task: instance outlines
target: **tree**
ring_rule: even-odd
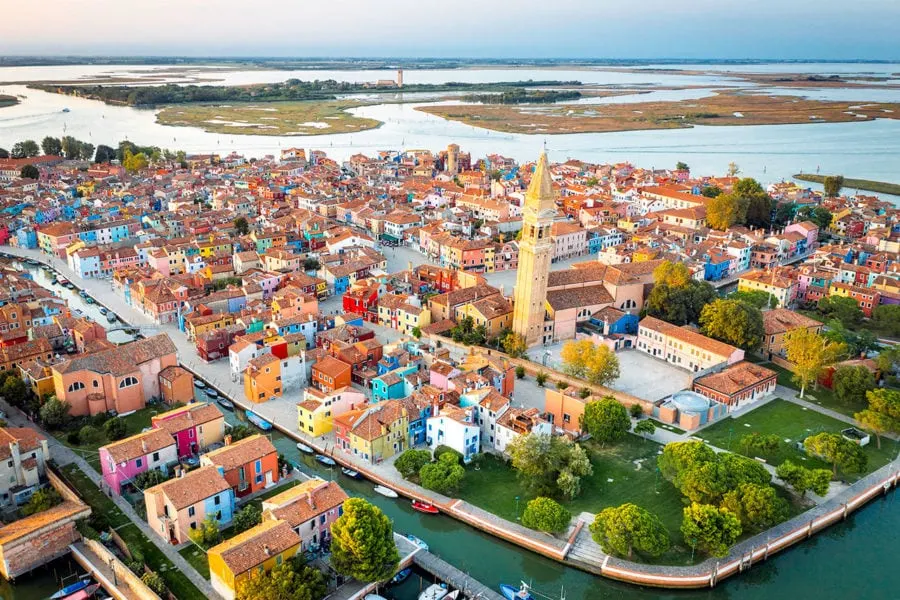
[[[431,462],[431,453],[427,450],[408,449],[401,454],[394,462],[394,466],[403,477],[407,478],[418,473],[423,466]]]
[[[716,291],[709,283],[692,280],[683,287],[675,288],[665,284],[655,284],[642,309],[642,316],[652,316],[676,325],[684,325],[697,322],[704,306],[718,297]]]
[[[525,527],[549,533],[556,533],[564,531],[568,528],[572,516],[569,511],[553,499],[545,497],[538,497],[528,502],[522,516],[522,523]]]
[[[639,419],[643,416],[644,410],[642,406],[638,403],[633,403],[635,404],[630,405],[628,409],[629,413],[632,418]]]
[[[677,161],[675,169],[678,170],[689,171],[690,167],[685,163],[681,161]]]
[[[867,393],[876,387],[874,375],[865,366],[843,366],[836,369],[833,375],[832,388],[839,399],[846,404],[852,406],[859,406],[865,402]]]
[[[789,202],[782,202],[777,204],[774,217],[773,224],[779,227],[786,225],[793,220],[794,216],[798,209],[797,203]]]
[[[304,271],[318,271],[321,266],[320,262],[315,258],[311,257],[307,257],[303,262],[303,267]]]
[[[701,195],[708,198],[715,198],[723,193],[721,189],[717,186],[711,185],[706,185],[701,190]]]
[[[773,308],[779,303],[773,294],[760,290],[748,290],[746,291],[737,291],[733,292],[727,296],[728,299],[740,301],[760,309],[767,308]]]
[[[240,440],[255,434],[257,432],[246,425],[238,424],[240,425],[235,425],[228,429],[228,434],[231,438],[232,442],[240,441]]]
[[[836,478],[838,467],[845,473],[858,473],[866,469],[867,463],[867,456],[859,445],[842,437],[840,434],[824,432],[809,437],[804,440],[804,447],[807,452],[820,458],[832,465],[832,473]]]
[[[155,593],[161,597],[165,597],[167,590],[167,588],[163,579],[157,572],[149,571],[141,575],[141,581],[151,589]]]
[[[51,429],[59,429],[68,421],[69,417],[70,405],[66,402],[61,401],[52,395],[43,405],[40,409],[39,413],[42,423],[47,427]]]
[[[681,529],[684,538],[691,546],[715,557],[722,557],[726,556],[731,545],[735,542],[742,532],[740,520],[732,513],[726,509],[694,502],[683,510],[684,517]]]
[[[657,464],[663,477],[675,484],[681,473],[711,461],[715,459],[715,452],[707,445],[701,441],[689,440],[691,441],[674,442],[667,444],[663,449],[663,453],[657,458]]]
[[[155,486],[167,481],[168,476],[158,469],[151,469],[140,473],[135,477],[134,482],[137,487],[142,490]]]
[[[726,452],[717,454],[714,459],[697,467],[686,470],[678,476],[675,482],[676,486],[690,501],[705,504],[719,504],[727,493],[745,483],[768,484],[771,480],[771,476],[764,466],[757,461],[743,456]]]
[[[880,371],[887,376],[892,376],[900,366],[900,348],[896,347],[886,349],[882,349],[879,353],[875,360]]]
[[[98,145],[96,149],[94,160],[98,163],[108,163],[116,159],[116,150],[110,146],[104,145]]]
[[[218,543],[221,537],[218,526],[218,522],[214,515],[210,514],[200,523],[198,527],[189,531],[189,536],[192,541],[199,546],[206,549]]]
[[[771,225],[773,205],[774,201],[766,194],[761,195],[753,195],[748,198],[746,208],[744,220],[744,224],[748,226],[762,228],[767,228]]]
[[[10,404],[17,407],[23,407],[29,396],[28,386],[18,377],[11,373],[5,380],[0,388],[0,394]]]
[[[729,162],[727,170],[728,177],[734,177],[741,172],[741,171],[737,163],[733,162]]]
[[[468,345],[481,345],[485,343],[487,334],[485,325],[480,325],[476,326],[473,318],[469,316],[464,316],[458,322],[449,332],[454,341]]]
[[[255,573],[243,580],[237,591],[237,600],[318,600],[324,597],[327,591],[327,584],[325,575],[318,569],[302,564],[296,558],[274,567],[269,572]]]
[[[770,434],[766,435],[755,432],[742,436],[739,442],[740,451],[744,454],[750,456],[768,455],[770,456],[777,452],[783,443],[780,437],[774,434]]]
[[[844,345],[828,340],[810,329],[800,327],[789,331],[784,336],[784,344],[787,360],[794,364],[794,381],[801,386],[800,397],[803,398],[808,385],[817,381],[820,374],[824,368],[835,361],[844,351]]]
[[[91,425],[84,425],[79,431],[79,435],[80,443],[86,445],[91,445],[97,443],[101,438],[101,433],[99,429]]]
[[[236,232],[240,235],[247,235],[249,232],[249,225],[247,219],[242,216],[234,219],[234,225]]]
[[[590,529],[593,538],[607,554],[631,559],[634,551],[652,557],[657,557],[665,553],[670,547],[669,534],[659,518],[645,509],[630,503],[626,503],[619,506],[606,508],[596,515]]]
[[[60,156],[62,152],[61,142],[58,138],[47,136],[41,141],[41,148],[44,155]]]
[[[344,513],[332,524],[331,565],[340,574],[352,577],[363,583],[384,581],[393,575],[399,563],[399,555],[393,539],[393,529],[391,521],[379,508],[360,498],[348,498],[343,505]]]
[[[129,173],[134,173],[147,168],[149,162],[145,154],[143,153],[132,154],[131,150],[126,148],[122,164]]]
[[[235,534],[248,530],[261,522],[261,508],[251,503],[249,503],[242,508],[234,513],[232,521],[232,526]]]
[[[720,507],[726,509],[737,517],[744,530],[759,531],[771,527],[785,519],[789,512],[787,502],[778,496],[775,489],[769,485],[746,483],[726,493]]]
[[[525,377],[526,371],[525,373],[525,368],[520,365],[515,367],[515,374],[517,379],[522,379]]]
[[[593,473],[590,461],[585,451],[577,444],[566,438],[558,436],[530,434],[516,437],[507,447],[507,452],[510,456],[512,465],[517,471],[519,479],[525,489],[534,494],[552,497],[561,494],[570,498],[575,497],[580,491],[580,479]]]
[[[613,397],[606,397],[599,400],[589,402],[585,405],[580,426],[596,440],[602,444],[611,443],[622,439],[631,427],[631,421],[625,406]]]
[[[435,462],[431,462],[421,467],[419,474],[421,485],[426,488],[442,494],[451,493],[458,489],[465,475],[465,469],[459,464],[457,456],[446,452],[438,458]]]
[[[776,468],[776,476],[781,479],[804,498],[808,491],[812,491],[819,496],[823,496],[828,493],[829,486],[832,476],[832,472],[826,469],[811,469],[796,464],[788,459]]]
[[[815,206],[806,205],[796,209],[796,219],[799,221],[810,221],[816,225],[822,230],[826,229],[830,226],[833,219],[833,214],[827,208],[820,206]]]
[[[704,306],[700,315],[700,323],[703,334],[718,340],[741,348],[748,351],[756,349],[761,344],[764,334],[762,314],[758,308],[739,300],[727,299],[718,299]]]
[[[38,168],[33,165],[29,164],[22,167],[20,171],[20,177],[24,179],[30,179],[35,180],[39,179],[40,175]]]
[[[10,153],[11,158],[17,159],[24,158],[32,158],[36,156],[40,153],[40,149],[37,143],[32,140],[24,140],[26,141],[21,141],[14,144]]]
[[[896,336],[900,335],[900,305],[890,304],[883,304],[875,307],[873,311],[872,323],[881,331],[885,334],[891,336]]]
[[[62,503],[62,499],[58,491],[51,487],[36,490],[32,495],[28,502],[21,507],[22,516],[28,516],[45,511],[52,507]]]
[[[836,319],[846,327],[854,327],[858,326],[862,323],[864,315],[856,300],[848,297],[832,295],[821,298],[818,303],[818,309],[827,319]]]
[[[738,221],[738,213],[739,207],[737,198],[732,194],[721,194],[709,200],[707,204],[707,223],[711,228],[724,231],[730,227]]]
[[[103,423],[104,431],[108,440],[115,441],[124,438],[127,432],[127,427],[123,418],[115,417]]]
[[[674,263],[670,261],[664,261],[653,270],[654,283],[657,285],[667,285],[673,288],[681,288],[687,286],[692,280],[691,272],[685,264],[681,263]]]
[[[838,197],[843,186],[844,182],[844,177],[840,174],[835,176],[825,176],[823,180],[823,184],[825,196],[831,198]]]
[[[863,428],[875,434],[878,448],[880,449],[881,435],[888,433],[900,433],[900,391],[886,389],[868,390],[867,395],[869,404],[867,409],[855,414],[854,417]]]
[[[649,436],[654,434],[656,430],[656,427],[652,420],[646,419],[640,421],[635,425],[634,430],[635,433]]]
[[[514,358],[520,358],[525,355],[527,348],[527,344],[525,338],[520,334],[513,332],[508,332],[502,339],[501,344],[505,353]]]
[[[590,383],[597,385],[606,385],[618,378],[620,373],[618,357],[607,346],[595,344],[588,339],[576,341],[569,341],[564,344],[560,355],[563,362],[563,371],[571,376],[587,380]]]
[[[873,350],[878,349],[878,340],[870,330],[862,328],[849,329],[837,319],[831,319],[826,322],[826,327],[822,334],[827,339],[840,344],[844,344],[845,350],[842,355],[844,357],[854,357],[864,355]]]

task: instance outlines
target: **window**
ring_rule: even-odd
[[[134,386],[138,384],[137,378],[129,376],[123,379],[119,384],[119,389]]]
[[[80,382],[73,382],[68,388],[68,392],[73,392],[81,390],[85,388],[84,384]]]
[[[142,458],[138,458],[135,462],[137,468],[141,468],[143,465],[143,460]]]
[[[221,497],[218,495],[217,494],[214,498],[214,505],[220,505],[221,503]]]
[[[255,479],[255,483],[257,484],[261,484],[263,480],[263,479],[262,475],[256,475]]]
[[[158,452],[154,452],[152,458],[154,462],[160,461],[159,460],[159,454]]]
[[[195,514],[195,508],[192,506],[188,508],[188,516],[194,516]]]
[[[97,380],[93,380],[92,383],[93,388],[98,388],[99,386],[99,381]]]
[[[256,462],[255,460],[255,471],[256,473],[260,473],[261,471],[261,460],[257,460]]]

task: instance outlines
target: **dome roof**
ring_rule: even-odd
[[[694,392],[688,391],[681,391],[673,394],[672,401],[680,411],[693,413],[704,412],[710,407],[710,400],[704,396]]]

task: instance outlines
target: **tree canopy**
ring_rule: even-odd
[[[870,390],[874,390],[876,386],[875,378],[871,371],[863,365],[851,366],[844,365],[836,369],[832,377],[832,388],[839,399],[844,403],[851,406],[861,406],[866,400],[866,395]]]
[[[804,447],[807,452],[820,458],[832,465],[832,472],[835,477],[839,468],[845,473],[859,473],[866,469],[868,458],[860,446],[837,433],[824,432],[805,438]]]
[[[567,509],[551,498],[543,497],[538,497],[528,502],[522,516],[522,523],[525,527],[549,533],[556,533],[564,531],[568,528],[572,515]]]
[[[659,518],[645,509],[630,503],[626,503],[617,507],[608,507],[598,513],[590,527],[593,538],[607,554],[631,559],[635,551],[646,556],[657,557],[665,553],[670,547],[669,534]]]
[[[516,437],[507,447],[507,452],[510,456],[512,465],[517,471],[519,479],[524,488],[532,493],[550,497],[560,495],[570,498],[577,496],[580,491],[580,478],[594,473],[587,454],[581,446],[562,436],[530,434]]]
[[[835,319],[841,322],[845,327],[854,327],[859,325],[863,322],[864,315],[857,302],[854,298],[832,295],[820,299],[817,306],[819,311],[827,319]]]
[[[236,600],[318,600],[324,597],[327,591],[327,585],[325,575],[317,569],[303,564],[296,558],[273,567],[269,572],[253,573],[242,581],[237,591]]]
[[[881,447],[881,435],[891,433],[895,434],[900,433],[900,391],[886,389],[872,390],[867,391],[868,408],[853,415],[863,428],[873,433],[876,437],[878,449]]]
[[[10,157],[15,159],[26,158],[32,158],[39,155],[40,151],[40,148],[34,140],[23,140],[15,143],[12,147],[10,153]]]
[[[823,180],[824,193],[826,197],[830,197],[833,198],[839,196],[840,192],[843,187],[844,181],[844,177],[841,175],[836,175],[834,176],[825,176]]]
[[[343,504],[344,513],[332,524],[331,565],[339,573],[366,583],[386,580],[394,574],[399,563],[399,554],[393,539],[393,529],[391,521],[379,508],[360,498],[350,497]]]
[[[809,490],[820,496],[827,494],[832,476],[832,472],[826,469],[812,469],[796,464],[789,460],[786,460],[776,468],[776,475],[803,497],[804,497]]]
[[[603,444],[619,441],[624,437],[631,427],[631,420],[627,410],[624,405],[612,396],[589,402],[585,405],[582,417],[581,427],[590,434],[593,439]]]
[[[465,475],[465,468],[459,464],[458,456],[451,453],[443,453],[436,461],[427,463],[420,468],[419,473],[420,481],[423,487],[444,494],[450,493],[458,489]]]
[[[502,337],[501,343],[504,352],[514,358],[519,358],[524,356],[527,350],[527,344],[523,335],[510,331]]]
[[[652,316],[676,325],[684,325],[697,322],[704,306],[713,301],[718,297],[714,288],[708,283],[691,279],[687,284],[681,287],[672,287],[666,283],[654,285],[643,307],[642,316]]]
[[[746,290],[744,291],[735,291],[728,295],[728,299],[741,301],[759,309],[768,308],[773,308],[777,306],[778,302],[773,294],[760,290]]]
[[[794,364],[794,379],[801,387],[800,398],[804,396],[806,388],[810,383],[815,383],[823,369],[837,360],[845,351],[845,345],[831,341],[811,330],[806,328],[796,328],[784,334],[784,344],[787,360]]]
[[[29,164],[23,166],[20,171],[20,177],[24,179],[31,179],[36,180],[40,178],[40,173],[37,167],[33,165]]]
[[[754,306],[739,300],[729,299],[718,299],[704,306],[701,312],[699,320],[703,334],[723,342],[736,346],[745,350],[754,350],[761,344],[764,334],[763,320],[761,311]]]
[[[726,493],[722,501],[721,507],[726,509],[737,517],[745,531],[759,531],[769,528],[782,521],[789,515],[788,503],[777,495],[776,489],[771,486],[752,483],[744,483]]]
[[[432,458],[431,452],[427,450],[410,448],[405,451],[395,460],[394,465],[403,477],[407,478],[418,473],[423,466],[431,462]]]
[[[574,341],[568,341],[563,345],[560,356],[563,362],[562,370],[571,376],[583,379],[595,385],[607,385],[617,379],[620,374],[619,361],[617,356],[608,346],[594,343],[588,339]]]
[[[900,305],[892,304],[884,304],[874,307],[872,315],[872,323],[881,331],[890,336],[900,336]]]
[[[699,504],[695,502],[684,508],[684,518],[681,529],[683,535],[688,544],[714,557],[722,557],[726,556],[730,547],[742,533],[741,524],[738,518],[727,509],[705,504]]]
[[[809,221],[815,224],[822,230],[826,229],[830,226],[833,219],[833,214],[827,208],[820,206],[805,205],[800,207],[795,206],[795,216],[797,221]]]

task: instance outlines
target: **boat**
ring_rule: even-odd
[[[404,582],[412,573],[412,568],[406,568],[399,571],[390,581],[390,583],[395,585]]]
[[[457,600],[457,599],[460,594],[460,590],[454,590],[444,597],[444,600]]]
[[[93,298],[89,296],[86,296],[84,299],[86,303],[90,305],[95,303],[93,302],[95,302]]]
[[[410,534],[406,534],[406,538],[420,548],[428,552],[430,546],[422,540],[414,535]]]
[[[84,315],[84,312],[77,308],[73,310],[73,312],[74,314],[80,317]]]
[[[523,582],[520,588],[506,584],[500,584],[499,588],[503,596],[508,600],[534,600],[534,597],[529,590],[529,586]]]
[[[344,466],[341,470],[344,475],[354,479],[363,479],[359,472],[345,467]]]
[[[432,584],[419,594],[418,600],[441,600],[448,595],[446,584]]]
[[[82,297],[86,297],[87,295],[87,294],[86,290],[79,290],[78,295]]]
[[[245,415],[249,421],[260,429],[264,431],[268,431],[272,429],[272,424],[266,420],[256,414],[250,410],[246,410]]]
[[[65,113],[69,113],[70,111],[71,110],[67,107],[64,107],[61,112]]]
[[[203,389],[206,387],[204,382],[202,380],[196,379],[194,381],[194,386],[199,389]]]
[[[398,494],[393,490],[384,486],[379,485],[374,487],[374,491],[379,494],[386,497],[393,498],[397,498]]]
[[[232,411],[234,410],[234,405],[231,401],[224,397],[220,397],[215,400],[221,407],[227,410]]]
[[[309,446],[305,444],[301,443],[298,442],[296,445],[297,449],[301,452],[307,454],[312,454],[315,452],[314,449]]]
[[[217,390],[211,387],[207,387],[205,390],[205,394],[210,398],[214,398],[212,399],[218,398],[219,394]]]
[[[432,504],[423,502],[417,500],[413,500],[411,504],[413,509],[420,512],[428,514],[439,514],[440,511]]]
[[[374,593],[370,593],[365,596],[364,595],[364,600],[388,600],[382,596],[379,595]]]
[[[108,314],[108,310],[104,307],[101,306],[99,309],[100,314],[102,315],[106,315]]]
[[[111,323],[115,322],[117,319],[117,315],[111,311],[108,311],[106,315],[107,321]]]
[[[63,598],[63,600],[86,600],[92,597],[100,588],[100,584],[93,584],[83,589]]]
[[[58,600],[75,593],[88,587],[91,583],[90,576],[84,576],[83,578],[76,582],[62,588],[52,595],[50,596],[50,600]]]
[[[329,466],[333,466],[337,464],[332,458],[319,454],[315,454],[315,460],[324,465]]]

